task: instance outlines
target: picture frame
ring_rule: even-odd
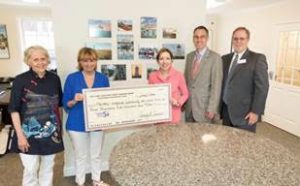
[[[107,42],[103,43],[97,42],[90,42],[86,43],[86,46],[92,48],[96,50],[98,56],[98,60],[112,60],[112,43]]]
[[[133,30],[133,21],[128,19],[119,19],[117,22],[118,32],[122,32],[124,33],[129,32],[130,34]]]
[[[163,48],[167,48],[168,49],[173,53],[174,59],[185,59],[185,45],[180,43],[165,43],[164,45],[163,43]]]
[[[89,19],[88,21],[88,25],[89,37],[94,38],[110,38],[112,37],[112,33],[111,22],[110,20],[94,19]]]
[[[159,49],[158,45],[152,44],[145,44],[141,43],[140,45],[139,43],[138,51],[138,55],[139,59],[146,60],[155,60]]]
[[[9,59],[10,57],[9,47],[8,42],[8,38],[6,26],[5,24],[0,24],[0,59]]]
[[[134,58],[134,37],[131,33],[130,35],[118,34],[117,37],[117,56],[118,60],[133,60]]]
[[[157,38],[157,18],[155,17],[141,17],[141,38],[144,38],[153,39]]]
[[[167,28],[163,28],[162,33],[162,37],[165,39],[176,39],[177,37],[177,29],[172,27],[165,27]]]
[[[140,63],[136,64],[131,64],[131,78],[134,79],[142,79],[143,69],[143,65]]]
[[[110,81],[123,81],[127,79],[126,65],[124,64],[102,64],[101,67],[101,72],[105,75],[107,76]]]

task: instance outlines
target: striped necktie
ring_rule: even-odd
[[[191,73],[192,79],[196,79],[195,78],[198,73],[200,68],[199,69],[200,65],[201,54],[200,54],[196,57],[194,58],[196,59],[194,59]]]

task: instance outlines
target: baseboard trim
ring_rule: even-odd
[[[269,114],[268,116],[264,116],[263,121],[267,122],[274,126],[278,128],[294,135],[300,137],[300,130],[299,126],[297,126],[290,121],[281,117],[274,115]]]

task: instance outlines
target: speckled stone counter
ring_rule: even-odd
[[[114,178],[120,185],[129,186],[146,186],[150,185],[157,186],[221,186],[260,186],[264,185],[273,186],[300,186],[300,162],[296,159],[292,153],[282,146],[266,138],[261,137],[249,132],[219,125],[199,124],[181,124],[179,125],[163,125],[153,126],[129,136],[120,141],[113,150],[110,157],[110,170]]]

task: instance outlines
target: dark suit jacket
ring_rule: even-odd
[[[225,84],[228,77],[229,78],[228,87],[228,101],[227,105],[229,114],[232,124],[237,126],[249,124],[247,123],[249,122],[244,119],[248,112],[253,112],[259,115],[259,116],[264,113],[265,105],[269,87],[268,77],[267,70],[268,68],[265,55],[253,52],[247,49],[239,61],[236,67],[229,77],[228,76],[228,72],[232,58],[235,53],[232,53],[222,56],[223,64],[223,75],[222,98]]]

